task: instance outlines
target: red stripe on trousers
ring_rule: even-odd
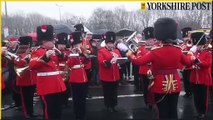
[[[27,114],[27,111],[26,106],[24,101],[23,90],[21,86],[20,89],[21,92],[20,92],[22,104],[23,108],[24,115],[26,118]],[[26,97],[26,96],[25,95],[25,97]]]
[[[45,120],[48,120],[48,115],[47,108],[48,110],[47,105],[47,104],[44,96],[41,96],[44,106],[44,108]]]

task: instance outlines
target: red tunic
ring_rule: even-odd
[[[31,72],[29,69],[27,69],[23,71],[21,75],[22,76],[18,76],[17,74],[16,79],[16,85],[19,86],[31,86],[36,84],[36,79],[32,79]],[[21,55],[22,59],[18,60],[20,61],[14,60],[15,67],[18,68],[22,68],[28,66],[28,64],[24,59],[24,58],[26,55],[27,54],[23,54]]]
[[[192,65],[192,69],[190,75],[190,82],[194,84],[199,84],[209,86],[213,85],[212,84],[212,77],[211,73],[212,59],[212,52],[207,50],[203,50],[205,51],[197,52],[194,54],[197,59],[199,59],[200,63],[196,64],[194,64]]]
[[[32,51],[31,58],[29,65],[30,69],[34,70],[37,74],[37,91],[38,95],[44,95],[56,93],[62,92],[66,90],[66,88],[63,80],[61,75],[59,71],[59,56],[50,56],[50,60],[47,62],[45,62],[42,58],[45,54],[47,50],[42,48],[38,48],[38,49],[33,52]]]
[[[80,57],[82,56],[78,57],[71,57],[68,59],[67,66],[71,69],[69,82],[72,83],[84,83],[88,82],[88,80],[85,70],[85,65],[88,61],[89,60],[84,57]]]
[[[65,71],[63,70],[65,69],[67,60],[65,59],[60,61],[59,62],[59,68],[61,71]],[[64,50],[63,52],[66,56],[70,56],[69,55],[71,52],[67,50]]]
[[[157,48],[151,51],[142,57],[138,57],[132,54],[130,54],[128,55],[131,61],[137,64],[142,65],[146,64],[150,62],[152,63],[152,71],[154,75],[154,84],[151,89],[153,93],[159,93],[163,94],[168,93],[173,93],[180,92],[181,90],[181,83],[180,78],[178,74],[177,70],[179,67],[179,63],[181,63],[185,65],[189,65],[191,61],[189,55],[188,57],[183,54],[180,48],[170,45],[164,45],[164,46]]]
[[[119,69],[117,63],[112,64],[110,67],[106,66],[107,65],[103,62],[108,61],[109,61],[113,58],[113,54],[115,54],[119,57],[121,57],[121,56],[118,50],[116,49],[112,50],[114,51],[109,51],[108,49],[104,47],[105,48],[100,48],[98,51],[98,56],[99,72],[99,76],[100,80],[108,82],[118,81],[120,78]]]
[[[88,48],[91,52],[92,54],[93,50],[92,47],[88,39],[84,38],[82,41],[83,46],[85,43],[87,50]],[[92,63],[90,59],[86,65],[85,63],[85,69],[90,69],[92,65]]]
[[[145,65],[140,65],[139,70],[139,74],[145,74],[146,76],[148,69],[149,71],[149,67],[148,64],[143,64]],[[146,49],[144,45],[142,45],[139,49],[137,53],[137,56],[140,57],[144,56],[148,51]]]

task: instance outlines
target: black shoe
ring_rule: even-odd
[[[27,116],[26,114],[25,119],[31,119],[31,118],[28,114]]]
[[[114,107],[110,107],[110,112],[117,112],[117,111]]]
[[[14,109],[18,111],[21,111],[22,109],[22,107],[20,106],[15,106]]]
[[[205,114],[199,114],[197,118],[200,120],[205,120],[206,117]]]
[[[93,97],[89,94],[87,94],[86,98],[91,99]]]
[[[3,105],[1,109],[3,111],[9,109],[11,107],[8,105]]]
[[[34,114],[33,114],[28,115],[32,118],[38,117],[38,115]]]
[[[189,98],[193,96],[189,93],[185,93],[187,94],[183,95],[184,98]]]

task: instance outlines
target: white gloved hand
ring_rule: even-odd
[[[189,51],[192,51],[190,52],[195,53],[197,50],[197,46],[192,46],[194,47],[191,47]]]
[[[117,48],[121,51],[126,52],[129,48],[123,43],[121,42],[117,44]]]
[[[118,58],[113,57],[110,62],[111,64],[116,63],[117,59]]]
[[[46,52],[46,56],[48,59],[51,55],[55,55],[55,50],[49,50],[47,51]]]

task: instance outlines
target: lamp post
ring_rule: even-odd
[[[59,9],[59,13],[60,23],[61,21],[61,7],[63,7],[63,6],[56,4],[55,4]]]
[[[9,25],[8,19],[7,6],[7,2],[5,0],[5,26],[3,27],[4,37],[7,38],[5,37],[9,36],[9,27],[8,29]]]

